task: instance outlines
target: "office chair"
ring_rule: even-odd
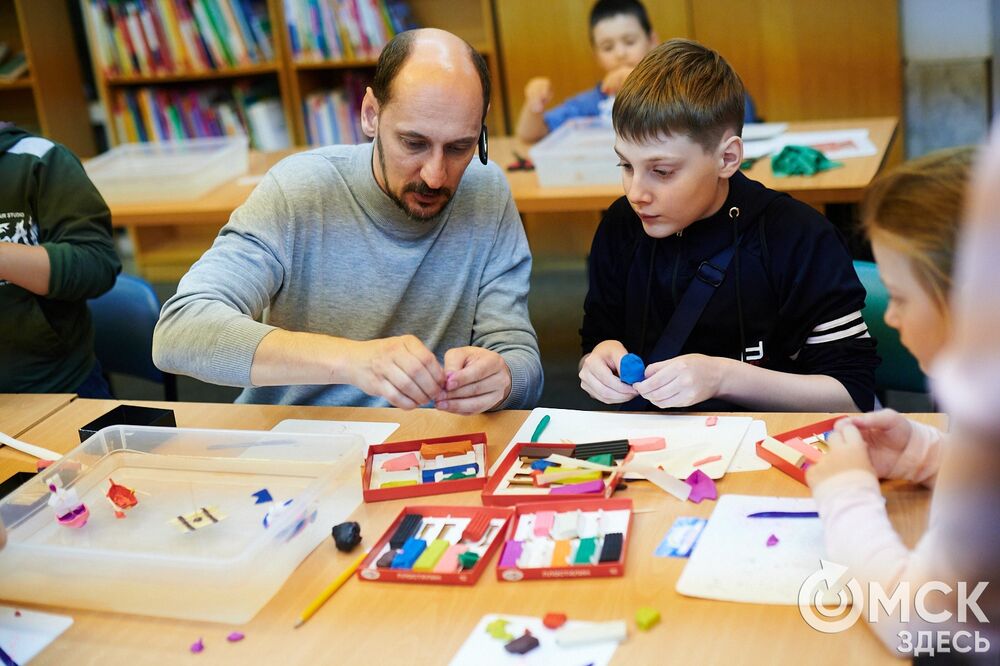
[[[926,378],[916,360],[902,344],[897,332],[885,323],[884,316],[889,300],[888,292],[880,278],[875,264],[867,261],[854,261],[855,270],[868,294],[862,314],[870,333],[877,340],[877,350],[882,362],[875,374],[877,395],[884,403],[885,391],[890,390],[914,392],[927,392]]]
[[[177,389],[176,376],[159,370],[153,363],[151,354],[153,329],[159,317],[160,303],[151,285],[141,278],[123,273],[119,275],[113,288],[98,298],[88,301],[95,330],[95,352],[105,374],[120,373],[153,381],[163,385],[166,401],[177,401]]]

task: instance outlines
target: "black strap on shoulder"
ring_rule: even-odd
[[[728,245],[709,259],[701,262],[695,275],[682,296],[673,314],[653,349],[646,359],[647,365],[674,357],[679,354],[716,290],[724,281],[727,269],[734,255],[739,242]],[[651,408],[651,404],[644,398],[638,396],[622,406],[623,410],[637,411]]]

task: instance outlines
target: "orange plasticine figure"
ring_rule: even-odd
[[[106,495],[110,503],[115,507],[115,518],[125,518],[125,510],[135,507],[138,502],[134,488],[130,489],[122,485],[115,483],[113,479],[109,479],[109,488]]]

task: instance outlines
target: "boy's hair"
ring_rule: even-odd
[[[715,150],[727,130],[731,130],[737,135],[742,133],[745,101],[745,88],[739,76],[718,53],[694,41],[683,39],[672,39],[654,48],[640,62],[625,81],[614,102],[612,117],[616,134],[632,142],[642,143],[677,134],[686,134],[708,152]]]
[[[646,9],[639,0],[597,0],[591,10],[589,23],[591,38],[593,38],[593,31],[598,22],[620,15],[634,16],[648,37],[653,31]]]
[[[943,311],[947,311],[948,297],[951,289],[954,250],[976,149],[969,146],[937,151],[900,165],[875,180],[866,190],[862,204],[862,223],[870,239],[886,243],[908,257],[915,276]]]

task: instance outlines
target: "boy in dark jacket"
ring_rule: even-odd
[[[860,312],[866,296],[842,237],[824,217],[808,206],[764,187],[740,173],[745,88],[737,75],[718,53],[689,40],[671,40],[651,51],[626,80],[612,110],[625,195],[609,208],[593,240],[582,336],[581,385],[590,396],[609,404],[627,403],[630,409],[683,408],[694,410],[844,411],[871,410],[874,404],[874,369],[880,363]],[[630,351],[645,362],[645,377],[630,385],[619,379],[620,361]]]
[[[67,148],[4,123],[0,123],[0,392],[74,392],[83,397],[111,397],[93,351],[93,329],[86,301],[111,289],[121,266],[113,245],[109,209],[85,173],[78,159]]]

